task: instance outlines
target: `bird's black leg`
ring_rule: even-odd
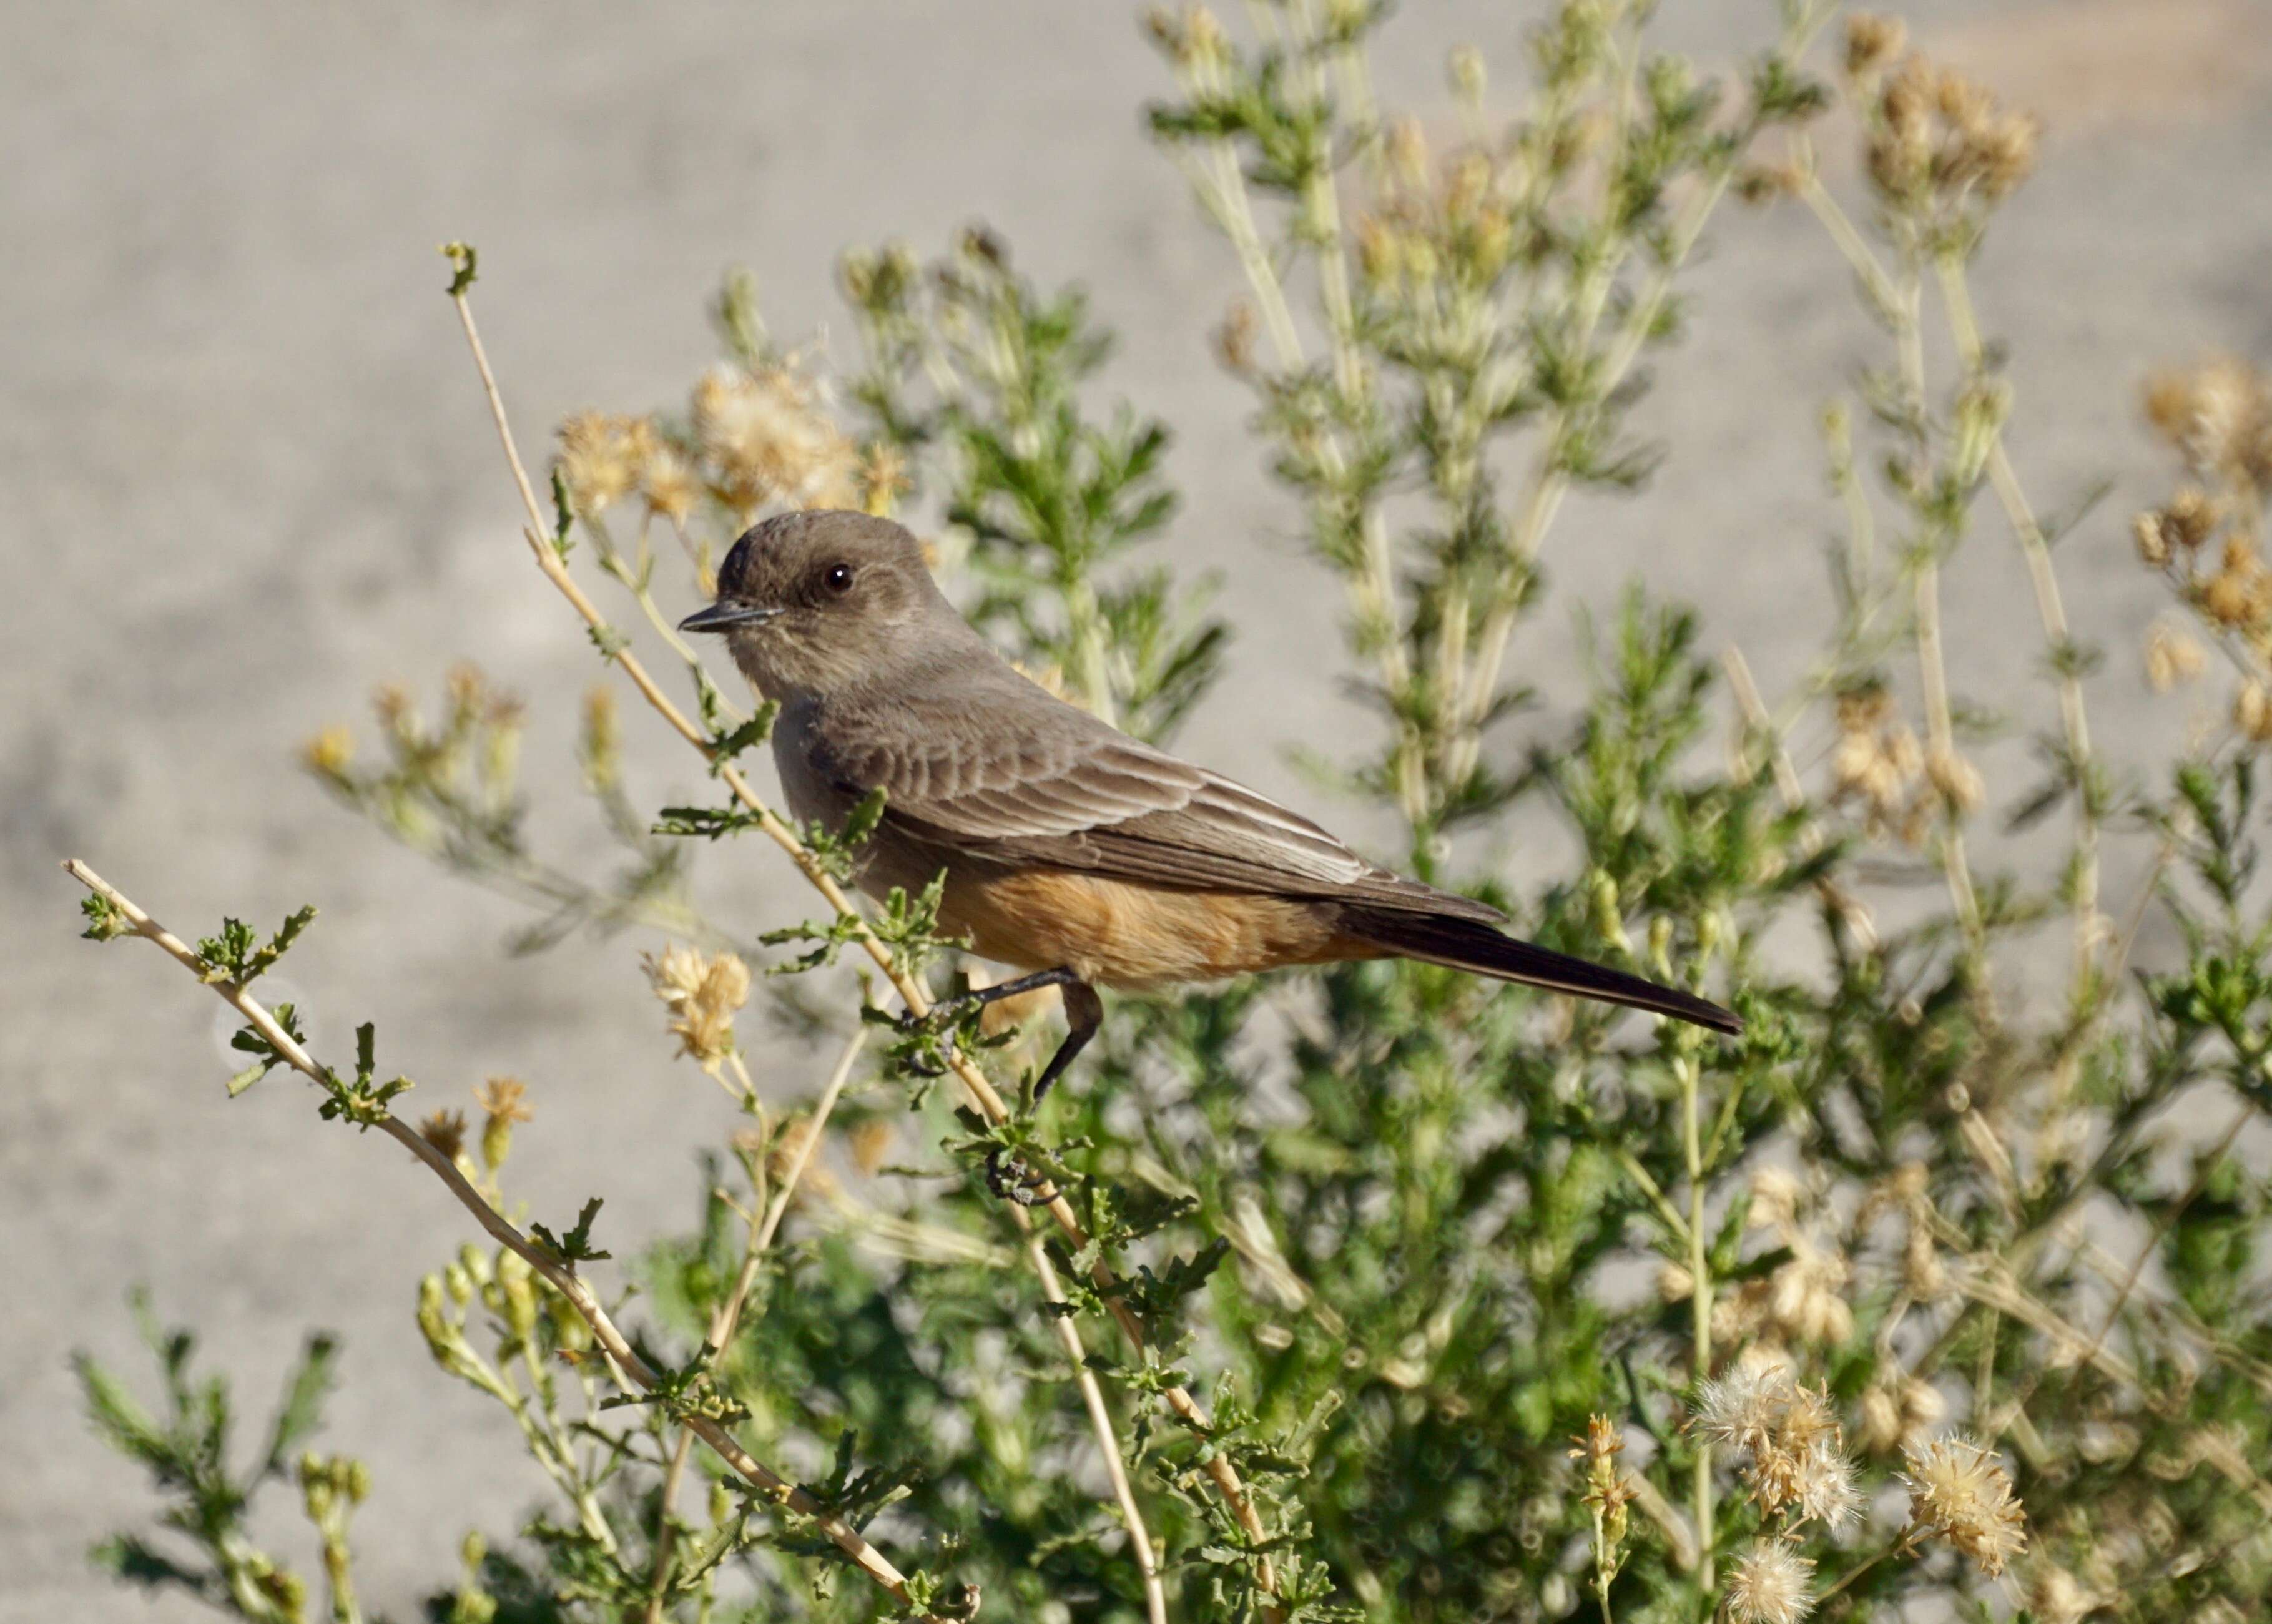
[[[1053,985],[1067,987],[1068,1010],[1071,1007],[1071,988],[1083,986],[1076,972],[1068,967],[1056,967],[940,999],[923,1017],[904,1013],[896,1022],[901,1031],[914,1033],[930,1029],[944,1019],[951,1019],[973,1007],[982,1007],[993,1002]],[[912,1068],[920,1075],[943,1075],[943,1069],[922,1065]],[[953,1046],[951,1038],[946,1045],[951,1054]]]
[[[1032,1097],[1037,1105],[1099,1029],[1103,1013],[1101,999],[1092,986],[1076,977],[1063,982],[1063,1001],[1069,1025],[1068,1033],[1035,1081]]]
[[[1035,1081],[1031,1097],[1036,1106],[1100,1028],[1102,1014],[1102,1001],[1092,986],[1068,973],[1060,982],[1069,1032]],[[987,1156],[986,1179],[990,1189],[998,1196],[1024,1206],[1043,1205],[1055,1194],[1044,1175],[1031,1171],[1015,1157],[1006,1158],[998,1149]],[[1027,977],[1027,982],[1051,985],[1037,977]]]

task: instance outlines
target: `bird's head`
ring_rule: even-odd
[[[766,697],[785,702],[802,696],[824,696],[857,685],[923,652],[925,642],[968,632],[932,580],[915,537],[897,523],[858,512],[815,510],[779,514],[751,528],[737,540],[719,569],[717,601],[681,622],[681,631],[722,634],[738,666]]]

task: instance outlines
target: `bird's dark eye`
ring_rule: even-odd
[[[848,590],[854,582],[854,572],[849,565],[840,563],[829,566],[824,575],[825,583],[832,592],[841,594]]]

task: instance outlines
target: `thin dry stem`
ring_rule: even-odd
[[[854,924],[858,946],[884,974],[912,1016],[929,1014],[931,1000],[918,978],[873,932],[862,911],[784,820],[757,797],[738,769],[726,764],[718,769],[721,782],[841,919]],[[594,632],[607,624],[543,536],[543,519],[521,460],[467,297],[461,289],[451,295],[482,380],[497,430],[530,520],[525,533],[539,567]],[[705,736],[660,689],[632,652],[625,647],[611,656],[651,707],[688,743],[710,760],[713,749]],[[1205,1468],[1245,1533],[1258,1543],[1269,1538],[1234,1465],[1217,1452]],[[974,1105],[990,1123],[1005,1123],[1012,1114],[1003,1097],[975,1062],[957,1050],[949,1065]],[[1124,1300],[1111,1268],[1100,1259],[1088,1271],[1124,1336],[1140,1352],[1147,1344],[1142,1328]],[[1088,1245],[1087,1232],[1062,1194],[1050,1191],[1044,1207],[1076,1253]],[[1164,1400],[1185,1423],[1203,1434],[1212,1429],[1207,1416],[1185,1388],[1169,1388]],[[1032,1219],[1025,1207],[1013,1204],[1007,1211],[1023,1237],[1031,1233]],[[1265,1590],[1276,1593],[1275,1572],[1266,1557],[1257,1567]],[[1117,1458],[1117,1448],[1107,1448],[1108,1457]]]
[[[1100,1384],[1089,1364],[1077,1325],[1070,1313],[1052,1315],[1052,1324],[1067,1355],[1094,1431],[1100,1441],[1102,1461],[1130,1539],[1144,1586],[1147,1617],[1151,1624],[1167,1624],[1166,1600],[1158,1567],[1158,1558],[1116,1441],[1115,1426]],[[1028,1258],[1045,1293],[1051,1300],[1063,1302],[1063,1288],[1040,1235],[1028,1226],[1024,1238]]]
[[[1711,1376],[1713,1289],[1710,1270],[1709,1231],[1706,1228],[1706,1203],[1708,1188],[1700,1136],[1701,1106],[1700,1065],[1692,1051],[1677,1063],[1683,1102],[1683,1147],[1690,1188],[1686,1232],[1693,1315],[1694,1378],[1700,1384]],[[1700,1587],[1708,1594],[1715,1586],[1713,1452],[1708,1441],[1699,1448],[1693,1486],[1693,1517],[1699,1540]]]
[[[706,1340],[713,1359],[729,1343],[737,1328],[746,1300],[798,1185],[819,1142],[828,1119],[867,1041],[868,1028],[857,1028],[844,1047],[816,1104],[779,1188],[760,1218],[755,1216],[738,1275],[728,1296],[714,1315]],[[691,1453],[695,1434],[691,1427],[682,1427],[661,1487],[653,1584],[646,1612],[647,1624],[659,1624],[676,1528],[670,1515]]]
[[[658,1375],[636,1351],[572,1267],[561,1264],[511,1224],[469,1183],[451,1160],[411,1126],[388,1112],[373,1125],[430,1167],[492,1239],[517,1254],[577,1311],[624,1385],[652,1391]],[[696,1416],[686,1424],[741,1477],[771,1500],[811,1519],[852,1562],[904,1605],[908,1597],[905,1575],[841,1517],[749,1454],[722,1425]],[[71,857],[62,865],[74,879],[110,904],[138,934],[153,943],[202,981],[209,971],[196,952],[81,861]],[[318,1084],[328,1086],[327,1073],[260,1003],[232,981],[209,982],[216,994],[238,1011],[288,1064]]]
[[[2054,658],[2062,730],[2074,783],[2073,923],[2070,1003],[2079,1020],[2061,1044],[2045,1114],[2048,1132],[2065,1123],[2081,1048],[2100,1001],[2098,955],[2107,933],[2099,912],[2099,829],[2095,790],[2091,780],[2092,746],[2078,662],[2069,657],[2074,640],[2047,539],[2020,483],[1998,423],[1991,441],[1986,465],[1989,479],[2027,565],[2045,641]],[[1945,254],[1937,260],[1944,304],[1961,358],[1976,378],[1985,372],[1985,354],[1962,261]]]
[[[1678,227],[1669,253],[1640,293],[1619,330],[1601,374],[1600,392],[1605,397],[1616,391],[1640,356],[1677,278],[1727,190],[1731,174],[1715,176]],[[1456,783],[1472,770],[1481,753],[1480,727],[1493,704],[1520,606],[1505,601],[1489,610],[1477,639],[1477,655],[1460,700],[1461,732],[1454,744],[1448,775]],[[1509,544],[1512,554],[1526,566],[1535,558],[1569,488],[1569,475],[1561,466],[1561,438],[1567,429],[1567,413],[1558,414],[1535,465]],[[1597,294],[1581,289],[1581,320],[1577,348],[1588,348],[1610,291],[1605,278]]]
[[[1804,787],[1783,737],[1768,711],[1743,653],[1732,643],[1723,651],[1723,665],[1746,723],[1766,742],[1778,793],[1786,808],[1796,811],[1806,805]],[[1841,917],[1865,950],[1875,950],[1880,939],[1868,908],[1842,890],[1827,875],[1814,882],[1817,895]],[[1801,849],[1811,855],[1821,847],[1820,831],[1810,827]]]

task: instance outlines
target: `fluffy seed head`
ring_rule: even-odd
[[[1812,1562],[1801,1557],[1779,1540],[1761,1540],[1737,1560],[1730,1572],[1726,1595],[1730,1615],[1740,1624],[1795,1624],[1813,1611]]]
[[[1979,1443],[1961,1435],[1935,1440],[1904,1453],[1908,1470],[1902,1476],[1911,1493],[1910,1518],[1915,1524],[1937,1531],[1992,1577],[2000,1575],[2009,1560],[2026,1549],[2025,1517],[2009,1478],[1992,1454]]]
[[[733,1016],[746,1000],[751,986],[750,972],[741,958],[729,951],[709,958],[691,948],[673,943],[661,955],[642,954],[642,962],[656,997],[674,1015],[669,1029],[680,1039],[680,1052],[694,1059],[706,1071],[715,1072],[733,1051]]]

